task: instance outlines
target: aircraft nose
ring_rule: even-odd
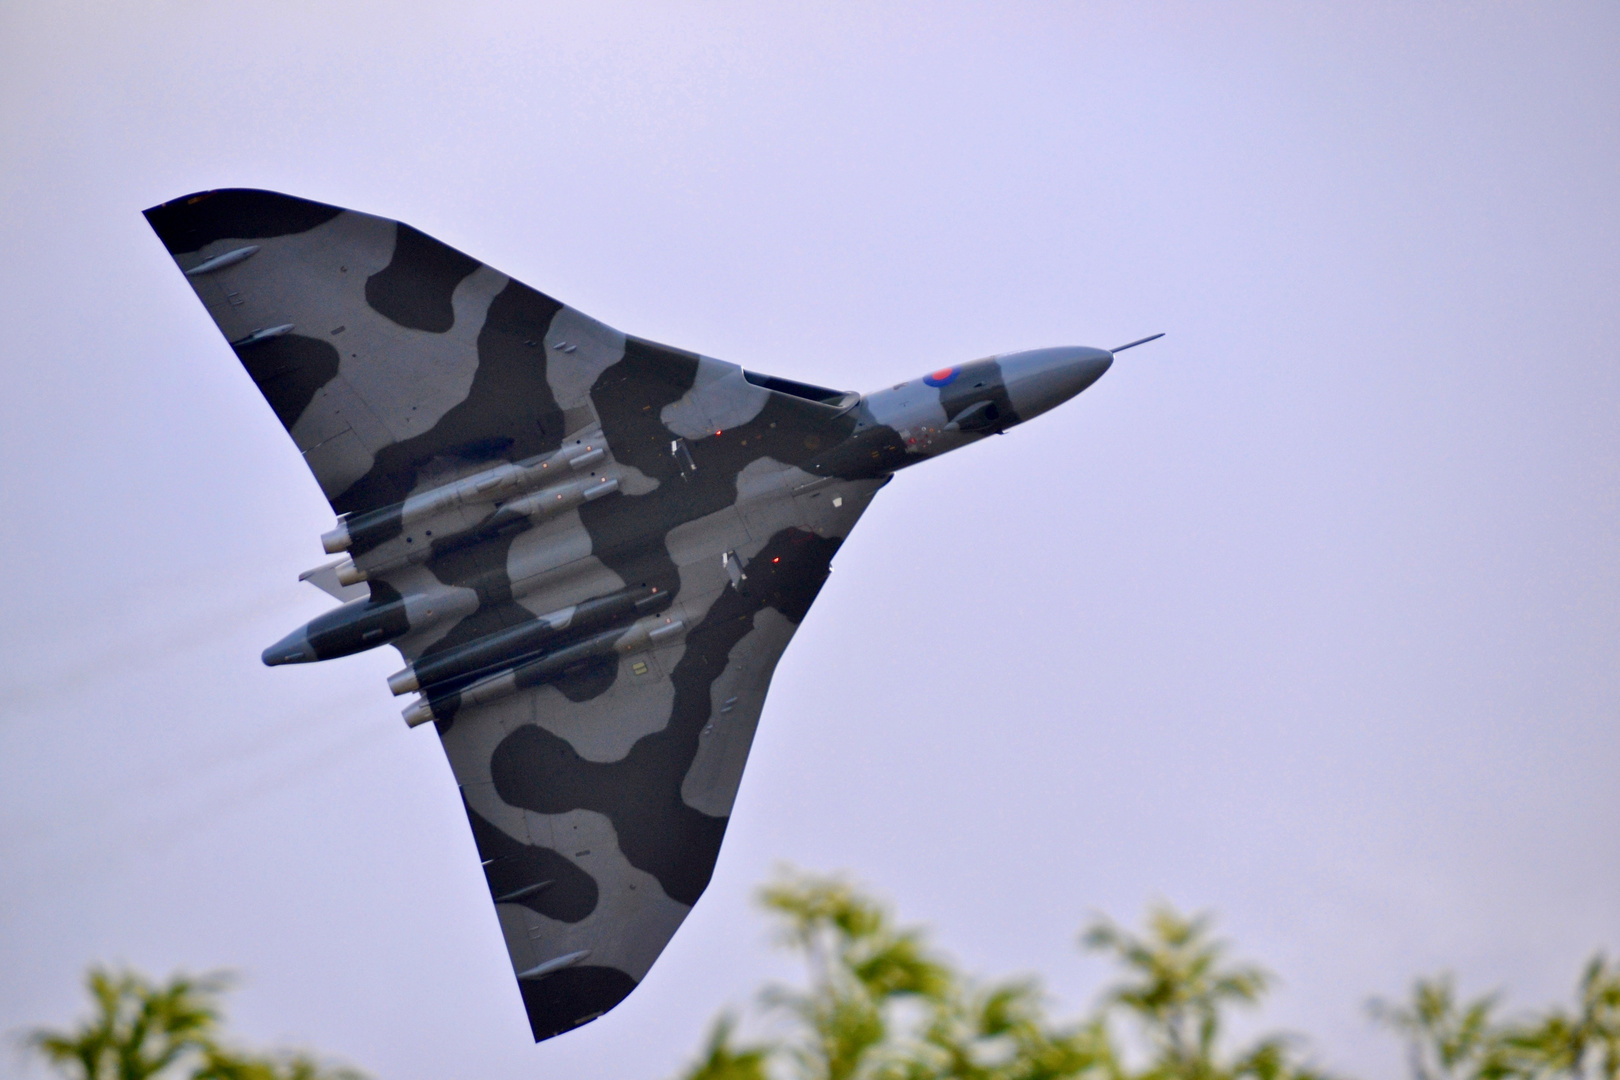
[[[1113,363],[1113,353],[1098,349],[1083,347],[1059,347],[1024,352],[1001,357],[998,361],[1012,405],[1021,420],[1027,420],[1072,398],[1101,378]]]
[[[300,628],[265,650],[261,655],[262,662],[267,666],[278,666],[283,664],[312,662],[318,659],[308,639],[306,628]]]

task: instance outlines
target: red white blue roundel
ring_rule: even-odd
[[[960,367],[948,367],[934,372],[924,377],[923,381],[926,385],[937,388],[946,386],[953,382],[960,374]]]

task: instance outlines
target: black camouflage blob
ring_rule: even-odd
[[[258,239],[303,233],[334,218],[344,211],[340,208],[266,191],[247,189],[232,189],[201,193],[148,209],[143,214],[171,254],[177,255],[196,251],[219,239]]]
[[[638,740],[624,759],[607,763],[590,762],[580,756],[568,742],[535,725],[524,725],[500,741],[490,767],[498,796],[508,804],[548,815],[584,809],[602,813],[611,820],[622,853],[630,864],[657,878],[668,896],[681,904],[694,905],[710,879],[727,822],[689,807],[681,797],[681,785],[698,752],[701,730],[712,716],[711,685],[725,670],[731,649],[753,628],[755,614],[771,606],[794,622],[801,618],[819,591],[840,541],[791,528],[776,535],[748,565],[748,595],[725,589],[701,622],[687,634],[684,653],[671,676],[676,695],[667,727]]]
[[[646,495],[602,500],[579,508],[581,520],[593,540],[593,553],[626,582],[645,584],[673,594],[680,590],[679,573],[661,540],[670,527],[734,506],[738,497],[736,477],[750,462],[767,457],[786,464],[807,463],[817,452],[810,446],[832,445],[847,438],[856,421],[829,407],[773,393],[759,414],[743,425],[707,438],[683,441],[696,470],[686,470],[671,450],[671,433],[661,420],[662,410],[691,390],[700,364],[696,354],[632,337],[627,340],[623,359],[600,375],[591,392],[606,440],[616,459],[659,481],[658,488]]]
[[[628,336],[622,360],[603,371],[589,392],[615,459],[631,465],[652,478],[665,481],[679,477],[680,467],[668,448],[671,434],[661,420],[662,409],[678,400],[693,387],[701,358],[696,354]]]
[[[543,339],[553,317],[563,307],[557,301],[513,280],[492,301],[477,343],[478,365],[468,396],[444,414],[429,431],[378,450],[371,470],[331,501],[338,513],[360,512],[402,501],[415,487],[420,470],[436,457],[482,462],[500,458],[514,461],[557,450],[563,441],[563,418],[546,377],[543,357],[534,343]]]
[[[876,479],[889,474],[906,463],[907,455],[903,438],[891,426],[873,425],[857,431],[850,437],[840,441],[805,465],[806,470],[819,476],[846,479]]]
[[[500,542],[455,549],[443,555],[437,555],[427,563],[437,579],[446,584],[473,589],[478,595],[478,610],[460,620],[444,635],[423,652],[424,657],[436,655],[526,623],[538,622],[534,613],[515,601],[511,591],[511,582],[506,572],[506,562],[514,535],[507,536]],[[435,699],[451,699],[461,683],[455,683],[432,694]],[[453,703],[446,716],[437,719],[440,733],[446,732],[454,721]]]
[[[402,505],[397,503],[349,518],[347,523],[352,540],[349,550],[352,558],[361,555],[400,535],[404,528]]]
[[[256,343],[234,347],[236,354],[284,427],[290,432],[317,392],[339,374],[340,354],[330,343],[319,339],[289,333]]]
[[[606,693],[614,684],[619,672],[619,656],[614,654],[609,656],[591,658],[581,663],[579,667],[568,672],[552,684],[565,698],[575,703],[582,703]]]
[[[1000,366],[993,358],[963,365],[957,378],[940,390],[941,404],[949,422],[962,418],[962,427],[966,430],[987,433],[1003,430],[1019,422],[1005,385]]]
[[[551,849],[519,843],[473,810],[463,799],[481,861],[493,860],[485,871],[493,900],[546,881],[552,882],[549,886],[507,902],[517,903],[549,918],[568,923],[577,923],[596,909],[599,893],[596,880],[574,863]]]
[[[581,965],[564,969],[538,980],[521,980],[519,984],[534,1038],[538,1042],[567,1031],[613,1008],[637,987],[637,982],[624,972],[612,967]]]
[[[433,333],[447,333],[454,324],[452,297],[456,286],[482,265],[463,253],[405,224],[398,224],[394,254],[388,266],[368,278],[365,288],[366,302],[375,310],[400,326]]]
[[[473,589],[478,595],[478,610],[460,620],[444,635],[422,652],[424,656],[436,655],[522,624],[538,621],[533,613],[514,600],[506,567],[510,549],[516,532],[489,542],[472,545],[435,545],[435,555],[426,564],[438,580],[449,585]],[[449,728],[455,714],[439,719],[441,734]],[[453,688],[446,687],[440,694],[453,695]]]

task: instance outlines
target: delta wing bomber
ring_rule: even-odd
[[[265,191],[224,190],[191,195],[148,210],[145,215],[288,433],[338,516],[321,543],[337,559],[303,576],[344,602],[264,651],[268,666],[323,660],[393,644],[407,664],[388,681],[395,695],[418,695],[403,713],[409,726],[434,724],[459,787],[535,1040],[547,1039],[605,1013],[635,989],[709,882],[774,667],[828,576],[831,560],[874,495],[901,468],[1003,431],[1080,393],[1110,367],[1113,352],[1072,346],[965,362],[866,396],[793,381],[622,334],[402,223]]]

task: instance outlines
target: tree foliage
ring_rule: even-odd
[[[770,1050],[762,1046],[735,1046],[731,1038],[735,1027],[735,1017],[728,1013],[720,1016],[712,1026],[710,1035],[700,1060],[685,1075],[688,1080],[768,1080],[766,1064]]]
[[[899,926],[885,907],[844,878],[789,873],[761,890],[760,903],[776,924],[778,940],[805,961],[804,985],[768,987],[759,994],[761,1030],[770,1035],[745,1046],[736,1043],[736,1018],[728,1013],[716,1023],[699,1060],[680,1080],[1326,1080],[1326,1075],[1307,1061],[1298,1038],[1276,1033],[1243,1046],[1233,1046],[1229,1030],[1235,1011],[1259,1007],[1274,979],[1263,968],[1231,959],[1208,914],[1187,916],[1164,904],[1151,908],[1138,931],[1096,916],[1079,937],[1083,947],[1112,961],[1118,975],[1088,1014],[1063,1022],[1050,1017],[1041,985],[1031,978],[984,982],[961,973],[915,926]],[[1371,1002],[1373,1017],[1406,1038],[1412,1080],[1620,1080],[1620,965],[1598,956],[1585,968],[1572,1007],[1502,1020],[1496,994],[1463,1001],[1449,976],[1417,980],[1407,1002]]]
[[[254,1054],[231,1046],[225,1041],[219,1000],[231,983],[223,973],[197,977],[176,974],[163,984],[155,984],[135,972],[93,967],[85,978],[93,1012],[75,1028],[63,1031],[39,1028],[25,1035],[24,1044],[62,1075],[77,1080],[358,1080],[364,1075],[346,1068],[330,1069],[305,1053]]]
[[[1111,960],[1119,974],[1090,1013],[1062,1022],[1051,1017],[1039,982],[1031,978],[983,981],[961,973],[918,927],[898,925],[886,907],[842,877],[789,873],[761,890],[760,904],[775,921],[780,942],[805,960],[805,985],[766,987],[759,996],[763,1036],[741,1044],[735,1015],[722,1013],[683,1080],[1327,1080],[1301,1053],[1299,1039],[1278,1033],[1234,1049],[1227,1034],[1233,1011],[1260,1005],[1273,979],[1259,966],[1230,960],[1207,914],[1187,916],[1164,904],[1150,909],[1139,932],[1099,916],[1081,933],[1082,946]],[[244,1051],[225,1038],[220,1000],[231,984],[227,975],[175,976],[159,985],[132,971],[94,967],[86,978],[91,1014],[71,1030],[38,1029],[25,1035],[24,1046],[69,1080],[365,1080],[362,1074],[301,1053]],[[1620,1080],[1620,965],[1599,954],[1583,969],[1572,1004],[1504,1020],[1496,993],[1463,1000],[1451,975],[1417,979],[1405,1002],[1370,1001],[1372,1017],[1405,1039],[1412,1080]]]
[[[781,942],[804,958],[809,979],[804,987],[771,986],[760,995],[766,1019],[776,1021],[777,1038],[741,1050],[730,1045],[734,1029],[729,1016],[717,1025],[702,1058],[682,1080],[789,1077],[799,1080],[1064,1080],[1307,1080],[1317,1075],[1299,1064],[1292,1039],[1276,1036],[1224,1057],[1221,1036],[1226,1013],[1233,1005],[1257,1003],[1269,977],[1253,966],[1225,964],[1223,946],[1211,937],[1208,917],[1185,917],[1167,907],[1154,909],[1140,937],[1100,918],[1082,936],[1087,947],[1113,957],[1127,974],[1093,1014],[1065,1022],[1052,1019],[1039,983],[1031,978],[983,982],[964,975],[931,946],[920,928],[898,926],[886,908],[841,877],[789,874],[760,891],[761,903],[776,921]]]
[[[1414,1080],[1550,1080],[1554,1078],[1620,1080],[1620,962],[1611,964],[1600,953],[1589,962],[1578,981],[1574,1009],[1558,1007],[1518,1020],[1497,1020],[1499,995],[1485,995],[1469,1001],[1459,1000],[1450,974],[1415,981],[1409,1002],[1396,1005],[1375,999],[1368,1005],[1373,1017],[1406,1038],[1410,1070]]]

